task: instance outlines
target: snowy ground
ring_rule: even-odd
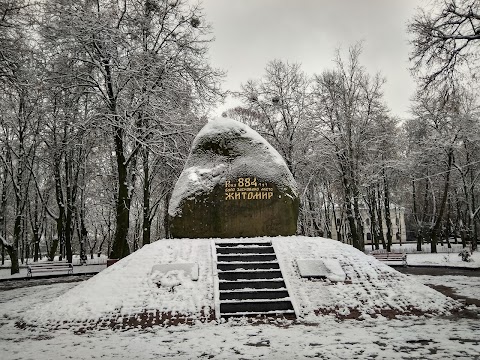
[[[477,273],[477,276],[470,276],[435,276],[419,275],[413,277],[419,280],[424,284],[441,286],[451,287],[454,291],[454,292],[460,296],[468,298],[477,299],[480,301],[480,279]]]
[[[480,268],[480,252],[476,251],[472,254],[471,259],[473,261],[467,262],[463,261],[459,254],[462,249],[461,244],[452,244],[452,248],[448,248],[447,245],[438,245],[437,250],[439,252],[434,254],[430,253],[430,245],[426,244],[422,246],[422,252],[417,252],[415,243],[406,243],[402,244],[392,244],[392,252],[397,252],[406,253],[408,265],[415,266],[438,266],[453,267],[476,268]],[[371,248],[367,247],[367,253],[371,252]]]
[[[323,316],[317,324],[303,325],[287,323],[276,325],[250,325],[234,323],[212,323],[189,326],[155,327],[143,330],[115,331],[111,330],[91,331],[77,335],[68,329],[49,331],[34,328],[20,329],[15,326],[15,322],[22,313],[33,306],[51,301],[78,284],[58,284],[16,289],[0,292],[0,356],[1,360],[28,359],[45,360],[68,359],[157,359],[161,358],[180,359],[304,359],[312,358],[339,359],[480,359],[480,322],[478,318],[474,319],[453,317],[425,317],[390,320],[383,318],[364,320],[337,320],[331,316]],[[443,285],[461,289],[474,288],[467,295],[480,297],[480,277],[468,277],[461,276],[447,278]],[[441,282],[441,277],[422,276],[422,282]]]
[[[312,358],[335,359],[480,359],[480,306],[469,305],[467,311],[451,312],[457,302],[423,285],[429,284],[449,290],[457,297],[480,300],[480,277],[478,271],[464,270],[470,276],[430,276],[404,275],[346,245],[324,239],[290,239],[274,238],[274,247],[303,319],[295,322],[285,320],[267,324],[249,324],[243,321],[219,322],[197,322],[193,325],[165,326],[114,330],[109,327],[78,331],[80,327],[74,322],[83,319],[88,322],[118,309],[123,313],[137,312],[136,305],[151,309],[158,305],[178,311],[213,307],[213,291],[210,276],[212,268],[209,240],[156,242],[86,281],[79,283],[52,283],[28,280],[29,286],[22,286],[20,279],[12,283],[19,283],[18,288],[0,287],[0,360],[53,359],[156,359],[160,358],[183,359],[301,359]],[[343,283],[309,281],[298,277],[293,259],[316,259],[320,258],[337,259],[349,280]],[[198,283],[184,278],[174,292],[156,285],[159,277],[152,269],[152,263],[197,262],[201,271]],[[412,316],[399,316],[390,320],[378,313],[370,316],[372,309],[387,307],[405,309],[411,305],[419,306],[428,315]],[[336,315],[353,306],[363,315],[353,319],[339,319]],[[70,321],[54,328],[42,325],[55,318]],[[337,310],[329,315],[312,315],[317,308]],[[444,254],[437,254],[429,260],[439,265],[445,262]],[[408,254],[409,264],[417,256],[424,256],[429,254]],[[430,310],[437,307],[439,311],[434,316]],[[480,264],[480,259],[475,258],[476,265]]]

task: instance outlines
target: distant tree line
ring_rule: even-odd
[[[477,75],[480,38],[480,2],[476,0],[434,2],[433,10],[419,10],[410,23],[412,71],[418,81],[418,90],[412,100],[410,120],[402,121],[391,115],[383,98],[384,78],[379,74],[369,74],[360,62],[361,44],[353,45],[345,56],[337,51],[334,68],[312,76],[305,74],[299,65],[276,60],[267,63],[263,78],[244,83],[237,95],[244,105],[226,111],[226,115],[248,123],[268,139],[282,154],[300,186],[301,200],[299,232],[306,235],[330,236],[335,231],[338,238],[364,251],[367,232],[371,236],[374,248],[382,247],[390,251],[393,238],[391,211],[393,204],[404,207],[409,236],[416,239],[418,251],[423,243],[430,243],[432,252],[436,252],[438,242],[450,244],[451,240],[477,248],[480,214],[480,119]],[[369,222],[364,221],[367,212]]]
[[[223,73],[209,65],[206,56],[211,37],[210,28],[199,7],[184,0],[48,0],[36,3],[25,0],[1,0],[0,5],[0,168],[0,237],[2,241],[2,262],[6,251],[12,261],[12,273],[18,272],[18,262],[30,257],[39,258],[40,240],[45,239],[50,259],[57,253],[71,261],[74,252],[84,254],[105,251],[113,258],[121,258],[154,239],[168,235],[164,222],[171,188],[183,165],[191,140],[204,122],[205,107],[216,102],[222,95],[220,84]]]

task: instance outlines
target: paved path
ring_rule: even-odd
[[[408,266],[406,267],[395,267],[396,270],[400,272],[405,274],[418,275],[428,275],[433,276],[452,275],[469,276],[480,277],[480,269],[470,269],[451,267],[453,268],[439,267],[417,267],[419,266],[412,267]]]

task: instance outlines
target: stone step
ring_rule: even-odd
[[[295,318],[295,314],[274,249],[270,243],[226,243],[216,243],[217,263],[217,271],[219,282],[219,288],[220,314],[223,318],[244,316],[285,317]]]
[[[293,310],[292,304],[289,298],[283,298],[285,299],[264,300],[260,300],[254,299],[250,300],[220,300],[220,314],[228,313],[249,312],[271,312],[289,310]]]
[[[280,270],[276,269],[262,269],[258,270],[254,269],[252,270],[241,270],[223,271],[219,271],[218,274],[220,280],[238,280],[243,279],[247,280],[254,279],[275,279],[282,278],[282,274]]]
[[[276,260],[276,254],[261,254],[257,253],[255,254],[217,254],[217,261],[220,262],[259,262],[272,261]]]
[[[283,310],[281,311],[274,311],[252,312],[241,312],[227,313],[223,313],[222,316],[223,318],[238,317],[259,317],[278,318],[278,317],[290,319],[294,319],[296,318],[295,313],[293,310]]]
[[[272,246],[271,242],[222,242],[220,243],[215,243],[216,247],[224,247],[243,246]]]
[[[278,289],[286,287],[285,283],[283,279],[259,280],[239,280],[235,281],[221,280],[219,282],[219,290],[221,291],[225,290],[248,289]]]
[[[289,296],[288,292],[285,287],[278,289],[270,289],[248,290],[240,290],[224,291],[220,291],[220,300],[225,300],[238,299],[236,300],[245,299],[275,299],[288,298]]]
[[[222,271],[240,269],[279,269],[279,265],[277,261],[269,261],[265,262],[217,262],[217,268]]]
[[[274,254],[274,250],[272,246],[234,246],[230,247],[217,247],[216,250],[217,254],[246,254],[250,253],[257,254]]]

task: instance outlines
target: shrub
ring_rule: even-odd
[[[462,261],[469,262],[473,261],[473,259],[471,257],[471,253],[468,249],[464,249],[457,255],[461,256],[462,260]]]

